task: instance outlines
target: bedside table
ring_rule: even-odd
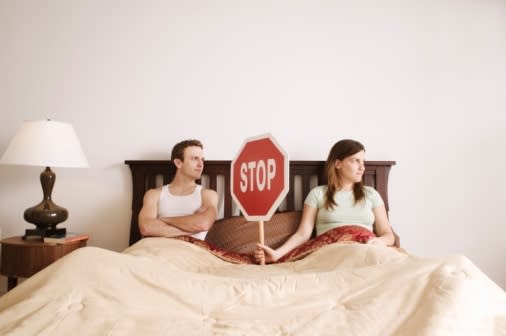
[[[63,244],[49,244],[39,240],[23,240],[21,236],[2,239],[1,242],[1,253],[0,274],[8,277],[8,291],[17,285],[18,278],[27,278],[31,276],[49,265],[58,259],[75,250],[87,245],[87,239],[75,241],[67,242]]]

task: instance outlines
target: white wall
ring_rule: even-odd
[[[464,253],[501,286],[506,289],[506,268],[502,259],[506,256],[504,210],[506,182],[503,172],[506,162],[506,1],[397,0],[327,1],[322,0],[278,1],[202,1],[0,0],[0,150],[2,154],[23,120],[49,118],[73,123],[92,167],[88,169],[56,169],[57,179],[52,199],[69,209],[70,217],[64,226],[70,230],[90,232],[90,244],[119,251],[127,246],[131,196],[130,173],[124,159],[166,159],[173,143],[192,136],[204,141],[207,159],[232,159],[245,137],[271,132],[293,159],[324,159],[332,143],[347,136],[364,142],[369,160],[396,160],[390,176],[391,222],[400,235],[403,246],[414,254],[425,256]],[[42,167],[0,166],[0,224],[4,237],[21,234],[31,226],[22,220],[23,211],[42,199],[38,176]]]

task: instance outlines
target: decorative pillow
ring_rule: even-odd
[[[234,216],[216,221],[208,232],[205,240],[210,243],[220,248],[230,251],[243,254],[252,254],[256,248],[256,244],[259,240],[258,221],[248,221],[242,216]],[[273,248],[277,248],[281,245],[297,230],[300,220],[302,211],[289,211],[274,214],[269,221],[264,221],[264,236],[265,244]]]

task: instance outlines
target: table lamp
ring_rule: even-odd
[[[50,167],[88,167],[88,163],[80,144],[79,140],[71,124],[49,120],[39,120],[37,121],[25,121],[20,127],[0,160],[0,164],[24,165],[41,166],[45,168],[40,175],[40,180],[43,192],[43,200],[37,205],[25,210],[24,217],[26,221],[35,225],[37,229],[27,229],[23,238],[30,236],[37,236],[42,238],[47,236],[62,235],[66,233],[66,228],[56,228],[57,224],[65,221],[68,217],[68,210],[57,205],[52,200],[51,195],[56,176]]]

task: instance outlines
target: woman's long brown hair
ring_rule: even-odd
[[[334,198],[335,193],[338,189],[339,185],[339,174],[335,164],[337,160],[342,160],[359,152],[366,149],[361,143],[357,141],[349,139],[343,139],[334,144],[329,153],[326,163],[327,181],[328,187],[326,195],[325,206],[326,209],[330,210],[337,205]],[[353,191],[355,203],[362,201],[365,197],[365,192],[363,182],[361,181],[353,184]]]

